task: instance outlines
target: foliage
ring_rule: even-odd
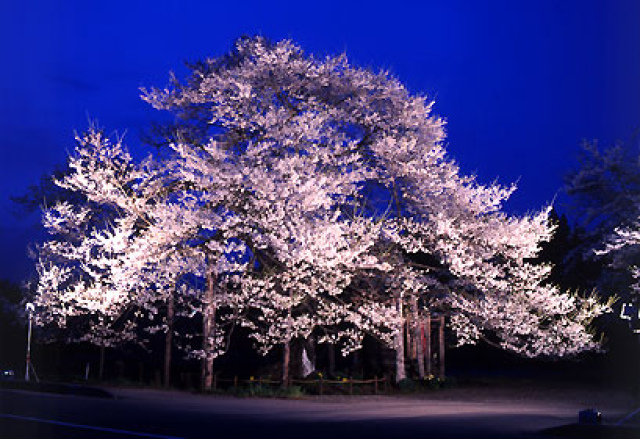
[[[604,259],[604,266],[600,273],[599,283],[602,290],[610,294],[614,293],[626,297],[629,292],[637,291],[637,272],[634,267],[640,264],[640,252],[633,233],[638,227],[637,223],[640,212],[640,151],[637,143],[619,143],[602,150],[596,141],[584,143],[579,168],[567,175],[567,193],[572,196],[574,207],[582,227],[583,243],[579,250],[592,258],[596,256]]]
[[[406,378],[397,383],[399,391],[402,393],[413,393],[425,391],[442,389],[455,387],[457,383],[454,378],[447,378],[443,379],[430,375],[419,381]]]
[[[22,287],[6,279],[0,279],[0,333],[2,336],[2,341],[0,344],[0,371],[6,369],[15,368],[19,365],[23,365],[24,355],[24,341],[26,338],[24,311],[24,301],[23,303],[24,292]]]
[[[82,194],[77,192],[73,192],[63,188],[54,182],[63,178],[70,173],[69,167],[56,167],[52,172],[41,175],[39,183],[29,186],[26,192],[22,195],[10,197],[16,208],[16,214],[21,217],[25,214],[31,214],[40,210],[40,209],[49,207],[63,201],[68,201],[74,203],[78,203],[82,201]]]
[[[19,319],[23,312],[22,308],[22,304],[24,296],[24,292],[22,287],[7,279],[0,279],[0,315],[3,315],[2,322],[4,323],[17,324]]]
[[[399,388],[401,392],[413,392],[417,390],[418,386],[418,384],[413,380],[409,378],[401,379],[398,383],[398,388]]]
[[[617,227],[609,237],[603,250],[596,251],[599,254],[614,254],[613,262],[616,266],[628,268],[635,281],[631,286],[631,291],[638,297],[640,297],[640,267],[631,264],[630,261],[637,260],[640,254],[640,213],[636,221],[625,227]],[[640,203],[636,208],[639,213],[640,211]]]
[[[208,393],[218,395],[227,395],[244,398],[250,397],[265,398],[274,398],[299,399],[307,395],[305,391],[301,386],[292,386],[284,387],[269,385],[261,385],[257,383],[252,383],[247,386],[232,387],[225,389],[210,390]]]
[[[530,263],[554,229],[547,220],[548,210],[521,217],[508,216],[500,207],[516,188],[479,184],[473,176],[462,175],[456,163],[445,154],[443,120],[431,114],[432,102],[421,96],[412,96],[397,79],[384,72],[376,73],[350,65],[345,55],[320,59],[307,55],[291,41],[272,43],[258,37],[239,39],[230,55],[192,65],[192,75],[183,82],[174,78],[170,88],[143,90],[143,98],[157,109],[172,111],[184,122],[176,124],[168,153],[135,164],[120,138],[114,142],[93,128],[79,138],[75,154],[70,159],[71,174],[55,181],[62,188],[81,194],[87,203],[60,202],[44,211],[43,222],[53,238],[42,246],[38,264],[40,277],[36,299],[39,322],[66,325],[71,318],[88,316],[91,340],[130,336],[141,320],[162,331],[167,326],[153,320],[169,297],[176,297],[183,316],[201,316],[203,324],[201,350],[187,341],[185,349],[208,361],[225,352],[229,332],[235,323],[247,327],[261,352],[316,334],[321,342],[341,343],[343,355],[360,348],[366,333],[399,350],[406,312],[446,312],[461,345],[485,339],[527,356],[564,356],[599,347],[585,326],[607,308],[593,299],[569,295],[544,281],[551,267]]]
[[[629,143],[618,143],[602,150],[597,141],[585,141],[582,145],[578,168],[567,174],[566,179],[566,191],[573,199],[573,214],[577,216],[582,227],[596,235],[600,235],[621,224],[626,224],[633,219],[640,196],[640,152],[637,144]]]
[[[547,280],[565,290],[571,290],[590,291],[597,287],[599,279],[605,264],[603,260],[595,258],[590,252],[585,252],[585,247],[590,240],[585,235],[584,229],[580,227],[572,227],[569,223],[567,216],[563,213],[560,217],[554,208],[550,213],[549,221],[555,226],[554,234],[550,241],[542,243],[540,252],[535,260],[536,263],[551,264],[552,269]]]

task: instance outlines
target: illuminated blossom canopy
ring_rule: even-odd
[[[608,238],[603,249],[596,250],[596,253],[601,255],[611,253],[614,257],[613,262],[616,266],[628,268],[635,282],[631,286],[631,290],[636,296],[640,295],[640,267],[632,264],[628,261],[637,260],[640,250],[640,214],[637,219],[626,226],[617,227]],[[637,206],[637,211],[640,212],[640,206]]]
[[[562,356],[598,347],[586,325],[607,308],[591,298],[584,299],[562,292],[544,281],[551,267],[529,263],[554,230],[547,220],[548,209],[521,218],[506,214],[500,207],[516,188],[479,184],[473,176],[465,176],[444,149],[444,121],[431,113],[433,103],[423,96],[414,96],[392,75],[351,66],[345,55],[320,59],[305,54],[295,43],[287,40],[274,43],[257,37],[239,39],[228,55],[194,64],[184,83],[174,78],[169,88],[143,90],[143,98],[155,108],[174,112],[177,123],[168,129],[170,152],[135,165],[120,142],[110,143],[94,131],[81,141],[71,162],[73,173],[58,184],[85,195],[90,204],[78,206],[61,203],[44,212],[45,226],[56,235],[75,238],[46,242],[41,260],[37,302],[42,316],[62,320],[75,313],[94,313],[117,320],[130,307],[152,311],[180,286],[180,299],[210,322],[201,354],[210,360],[224,350],[224,322],[233,322],[248,327],[262,351],[316,334],[321,342],[340,343],[345,354],[361,347],[364,334],[370,334],[399,350],[406,313],[445,313],[461,345],[483,339],[522,354]],[[111,206],[112,218],[95,229],[86,225],[98,206]],[[183,281],[190,276],[206,279],[206,287],[198,289]]]

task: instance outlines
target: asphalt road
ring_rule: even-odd
[[[148,390],[115,390],[116,399],[50,394],[13,390],[0,390],[0,438],[130,439],[145,438],[185,439],[206,438],[277,438],[281,439],[396,438],[518,438],[523,439],[550,438],[541,432],[545,429],[575,423],[580,405],[576,403],[518,399],[474,400],[419,399],[384,397],[328,398],[297,400],[227,398]],[[624,415],[623,409],[604,414],[612,419]]]

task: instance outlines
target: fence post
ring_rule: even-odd
[[[214,374],[213,377],[213,387],[214,391],[217,390],[217,374]]]
[[[378,395],[378,378],[376,374],[374,377],[374,394]]]
[[[323,379],[322,374],[319,378],[319,393],[322,397],[323,393]]]
[[[238,378],[236,374],[234,377],[234,387],[237,388],[238,386]]]
[[[349,377],[349,394],[352,395],[353,395],[353,381],[352,377]]]

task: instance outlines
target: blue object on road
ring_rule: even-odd
[[[588,425],[597,425],[602,423],[602,417],[601,413],[594,409],[587,409],[579,412],[579,424]]]

